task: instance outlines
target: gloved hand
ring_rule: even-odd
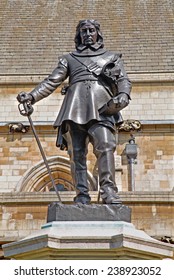
[[[110,115],[114,115],[124,108],[129,104],[129,99],[128,95],[124,93],[121,93],[117,96],[112,98],[107,102],[109,103],[107,103],[99,109],[99,113],[102,114]]]
[[[116,108],[120,109],[121,110],[126,107],[129,103],[129,99],[128,95],[124,93],[120,93],[119,95],[113,98],[114,103]]]
[[[32,95],[29,95],[31,94],[24,92],[22,92],[17,95],[17,99],[19,103],[24,103],[28,101],[32,101],[33,99]]]

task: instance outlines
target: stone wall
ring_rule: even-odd
[[[174,76],[173,72],[168,74],[129,74],[129,77],[133,84],[131,95],[132,99],[129,106],[123,110],[123,115],[125,119],[136,119],[145,121],[150,120],[174,120],[173,114],[174,106],[173,104],[174,96],[173,88],[174,84]],[[47,76],[15,76],[6,76],[4,77],[0,76],[0,94],[2,107],[0,114],[0,124],[15,121],[19,121],[26,122],[25,118],[19,114],[16,97],[19,92],[24,91],[29,92],[40,82]],[[34,112],[32,116],[33,120],[39,122],[48,122],[53,123],[56,117],[62,103],[63,97],[60,93],[60,87],[55,92],[45,99],[42,100],[34,105]]]
[[[134,134],[138,148],[138,155],[136,163],[134,166],[135,174],[135,191],[172,191],[174,187],[173,181],[174,177],[173,172],[174,153],[173,145],[174,147],[173,126],[169,125],[151,125],[147,126],[143,125],[141,131]],[[1,136],[0,140],[1,144],[0,152],[1,156],[0,163],[1,168],[0,173],[0,178],[1,192],[9,192],[18,190],[17,185],[23,176],[25,174],[33,167],[37,165],[42,159],[36,143],[30,130],[27,134],[12,134],[8,132],[7,127],[5,132],[5,127],[0,128]],[[125,146],[130,138],[129,133],[119,133],[118,138],[118,145],[116,157],[117,163],[117,173],[121,172],[121,184],[119,181],[120,188],[118,189],[125,191],[129,190],[129,167],[126,155],[125,154]],[[36,128],[46,154],[50,158],[56,156],[60,156],[68,158],[67,152],[58,150],[55,145],[56,133],[51,126],[41,126]],[[92,152],[92,147],[89,145],[88,168],[91,173],[94,174],[96,160]]]
[[[8,242],[24,238],[32,232],[38,230],[42,225],[46,223],[47,215],[47,206],[52,201],[57,201],[56,195],[49,193],[15,193],[13,194],[0,194],[1,201],[0,204],[0,243]],[[132,222],[136,228],[144,231],[151,236],[159,240],[164,236],[168,236],[174,239],[174,203],[173,205],[174,194],[170,192],[137,192],[133,193],[129,192],[121,192],[120,195],[124,204],[129,206],[132,210]],[[68,203],[73,200],[74,191],[69,193],[62,193],[61,196],[64,203]],[[97,192],[94,192],[92,196],[92,202],[97,201]]]
[[[134,167],[135,171],[136,191],[168,191],[174,188],[173,182],[174,150],[173,124],[174,124],[172,99],[174,99],[173,86],[173,77],[160,77],[164,80],[160,82],[149,80],[148,75],[144,76],[145,82],[138,81],[139,75],[132,77],[133,83],[132,99],[129,107],[123,110],[124,119],[133,119],[140,120],[142,124],[142,128],[139,132],[134,134],[138,148],[138,153],[137,162]],[[22,82],[15,85],[14,81],[6,78],[3,83],[1,79],[0,94],[2,105],[2,109],[0,113],[0,152],[1,156],[0,163],[0,174],[1,192],[9,192],[14,191],[18,182],[27,171],[41,160],[41,157],[36,142],[30,129],[26,134],[9,133],[9,123],[21,122],[25,125],[29,124],[27,118],[20,115],[17,105],[16,95],[22,90],[29,91],[35,86],[36,81],[29,81],[25,84]],[[34,111],[32,118],[36,126],[37,131],[47,156],[49,157],[58,156],[68,157],[66,152],[58,150],[55,145],[56,139],[56,131],[52,127],[63,98],[58,89],[50,96],[34,105]],[[130,137],[129,133],[120,132],[118,135],[118,142],[116,159],[119,163],[117,167],[118,173],[121,168],[122,176],[119,172],[119,178],[121,175],[121,184],[119,181],[119,189],[125,191],[129,189],[129,168],[125,152],[125,147]],[[88,167],[91,173],[94,174],[95,160],[90,146],[88,158]]]

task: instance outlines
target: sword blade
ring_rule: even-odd
[[[41,154],[46,167],[51,181],[55,191],[57,195],[60,202],[61,202],[61,198],[59,193],[56,187],[56,185],[52,175],[51,170],[49,166],[48,161],[45,154],[40,141],[36,131],[31,117],[29,113],[28,115],[28,111],[27,104],[25,103],[23,103],[24,109],[26,112],[26,114],[28,118],[32,131],[37,143],[39,149]]]

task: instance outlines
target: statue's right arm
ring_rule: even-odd
[[[41,82],[38,86],[29,93],[26,93],[26,95],[31,102],[33,104],[44,98],[48,96],[65,80],[68,76],[68,63],[66,59],[67,58],[61,57],[63,58],[60,58],[58,65],[48,77]],[[17,98],[20,103],[20,93]]]

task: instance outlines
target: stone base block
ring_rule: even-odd
[[[48,209],[47,222],[60,221],[120,221],[131,222],[131,209],[127,206],[120,204],[119,205],[115,204],[95,204],[85,205],[80,203],[78,204],[67,205],[56,202],[52,202],[48,207]]]

